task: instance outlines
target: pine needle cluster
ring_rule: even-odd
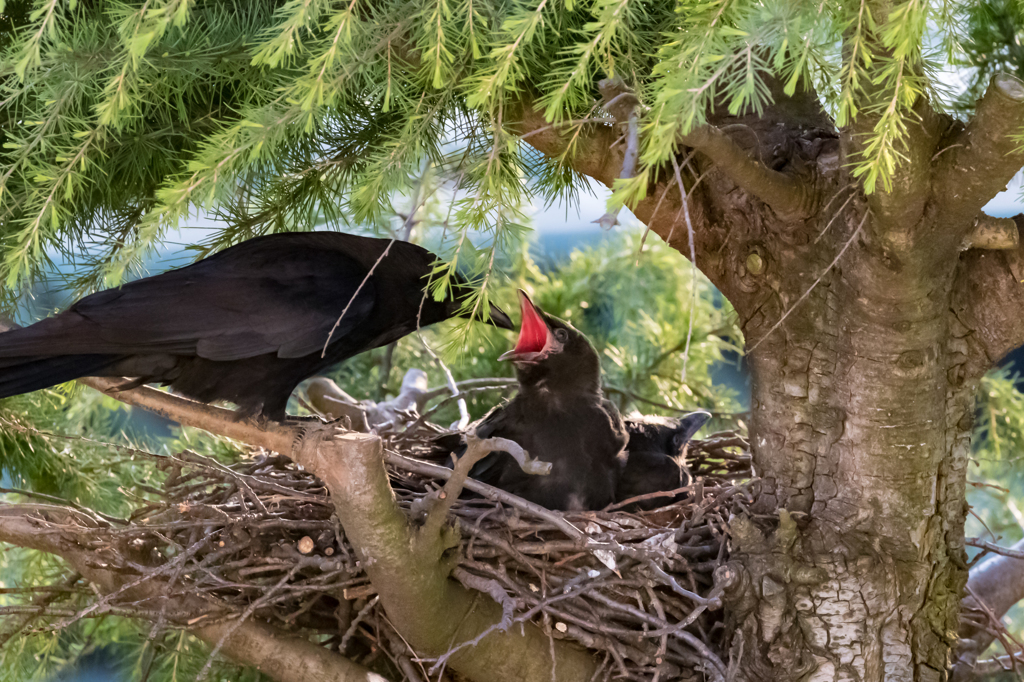
[[[620,182],[615,202],[643,196],[654,171],[668,160],[684,135],[718,109],[758,113],[771,99],[768,77],[790,93],[813,84],[842,127],[860,121],[864,132],[854,170],[868,191],[889,187],[899,163],[915,100],[931,92],[937,54],[957,51],[964,11],[956,2],[913,0],[900,3],[766,0],[681,0],[669,3],[628,0],[286,0],[14,0],[0,4],[0,270],[10,299],[57,255],[78,263],[75,284],[81,290],[119,282],[197,212],[226,218],[199,249],[200,255],[257,235],[276,231],[380,224],[395,196],[408,192],[426,163],[453,188],[446,226],[456,238],[435,275],[434,294],[442,295],[455,268],[470,270],[480,291],[467,305],[484,308],[495,282],[488,276],[496,254],[521,230],[523,204],[570,195],[580,181],[564,158],[549,160],[528,151],[514,132],[524,103],[542,107],[547,120],[570,139],[583,123],[601,118],[595,84],[602,77],[621,76],[640,97],[641,155],[637,176]]]

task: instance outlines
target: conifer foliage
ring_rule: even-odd
[[[2,275],[9,290],[31,279],[53,251],[71,252],[81,264],[79,286],[116,282],[189,215],[208,210],[232,219],[204,245],[205,252],[274,230],[307,229],[317,220],[363,223],[381,218],[396,191],[408,190],[413,172],[426,160],[458,182],[458,193],[446,225],[456,234],[482,230],[500,250],[523,221],[517,209],[531,193],[548,199],[577,189],[579,178],[569,162],[582,126],[605,116],[596,106],[598,78],[621,76],[639,98],[640,154],[635,175],[620,181],[616,203],[643,196],[655,170],[669,161],[680,136],[700,125],[714,108],[758,112],[771,98],[765,75],[780,80],[788,94],[813,82],[841,126],[866,113],[874,120],[854,169],[868,191],[891,184],[915,99],[929,90],[935,64],[923,46],[952,52],[957,40],[951,3],[904,2],[888,12],[870,3],[722,0],[650,3],[633,0],[508,0],[342,0],[150,0],[136,3],[119,0],[14,0],[3,4],[0,207],[3,236]],[[521,145],[514,128],[524,102],[538,107],[569,141],[564,159],[544,160]],[[451,268],[493,259],[470,259],[456,250]]]

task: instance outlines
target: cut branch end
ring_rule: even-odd
[[[991,82],[990,91],[999,94],[1016,103],[1024,102],[1024,81],[1009,73],[999,73],[994,76]]]
[[[995,218],[982,214],[975,220],[972,230],[965,239],[964,250],[971,248],[989,250],[1007,250],[1016,249],[1020,244],[1018,228],[1012,218]]]

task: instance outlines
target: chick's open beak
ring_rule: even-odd
[[[530,362],[536,359],[552,346],[554,341],[553,335],[544,318],[539,311],[532,303],[525,292],[519,290],[520,305],[522,319],[519,336],[515,347],[498,358],[500,360],[512,360],[520,362]]]

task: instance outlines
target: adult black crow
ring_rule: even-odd
[[[470,476],[552,509],[567,510],[598,510],[614,500],[616,480],[621,466],[619,458],[627,439],[622,419],[614,405],[604,398],[601,391],[599,358],[594,348],[584,335],[567,323],[547,314],[535,306],[524,292],[520,291],[522,319],[520,334],[515,348],[501,357],[514,363],[520,390],[513,399],[491,411],[475,428],[480,438],[503,437],[519,443],[533,458],[553,464],[550,476],[526,475],[511,456],[503,452],[491,453],[473,467]],[[436,454],[461,451],[464,447],[460,433],[438,438]]]
[[[697,411],[678,419],[658,417],[629,417],[624,420],[629,439],[626,447],[627,455],[617,482],[615,501],[621,502],[631,498],[652,493],[672,491],[689,485],[693,479],[686,465],[683,449],[693,436],[711,417],[710,413]],[[669,504],[676,500],[686,498],[684,493],[673,498],[666,496],[631,503],[630,508],[652,509]]]
[[[137,376],[131,384],[162,383],[198,401],[228,400],[238,405],[240,417],[257,415],[282,420],[290,393],[300,381],[358,353],[390,343],[417,329],[455,316],[470,288],[460,279],[447,299],[438,303],[423,290],[437,256],[413,243],[329,232],[275,234],[254,238],[193,264],[87,296],[62,313],[27,327],[0,334],[0,398],[31,391],[85,376]],[[510,318],[493,305],[488,312],[491,325],[513,329]]]

